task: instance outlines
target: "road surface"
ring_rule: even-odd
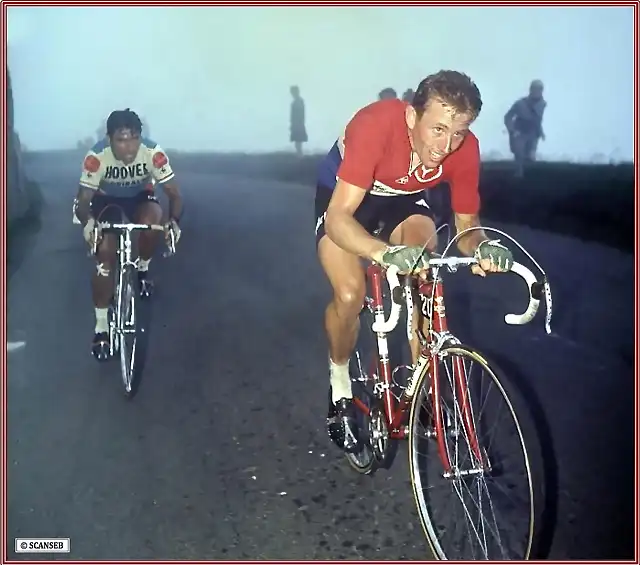
[[[186,209],[178,255],[151,263],[158,286],[151,312],[149,354],[141,390],[133,403],[123,398],[116,363],[100,367],[88,352],[94,322],[88,281],[93,268],[77,225],[71,224],[71,204],[80,165],[39,158],[31,163],[31,173],[42,185],[48,202],[41,230],[26,247],[8,286],[8,338],[14,345],[8,356],[8,530],[11,559],[14,537],[70,537],[72,552],[62,557],[83,560],[159,559],[386,560],[431,558],[417,518],[409,483],[405,446],[392,469],[370,477],[357,476],[328,441],[325,430],[327,373],[322,317],[329,290],[314,256],[313,192],[306,186],[181,172]],[[541,320],[524,329],[505,326],[501,316],[524,305],[523,286],[514,278],[484,280],[465,274],[450,279],[448,304],[454,331],[501,359],[533,388],[549,422],[558,468],[558,518],[551,559],[633,559],[634,438],[633,309],[633,258],[616,251],[510,225],[507,230],[521,241],[548,271],[555,293],[554,337],[544,335]]]

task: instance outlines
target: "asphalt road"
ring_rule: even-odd
[[[358,477],[328,441],[325,430],[327,376],[322,314],[329,291],[314,255],[313,193],[308,186],[179,172],[186,200],[183,236],[176,256],[151,263],[158,286],[151,312],[149,355],[141,391],[132,403],[123,397],[116,364],[99,366],[88,352],[94,324],[89,283],[92,266],[78,227],[71,223],[71,204],[80,164],[41,159],[31,163],[31,174],[42,184],[48,204],[41,231],[22,249],[22,260],[8,283],[8,337],[26,344],[8,354],[8,519],[9,559],[24,557],[13,554],[14,537],[70,537],[72,553],[58,557],[84,560],[185,559],[429,559],[409,485],[405,446],[391,468],[372,477]],[[634,382],[633,257],[608,249],[513,226],[507,230],[527,247],[549,272],[555,293],[555,337],[544,335],[541,319],[529,327],[507,327],[501,320],[506,311],[523,309],[523,286],[513,278],[482,280],[463,273],[450,279],[447,301],[454,331],[499,358],[533,388],[548,419],[558,466],[558,521],[551,553],[553,559],[633,559],[634,540]]]

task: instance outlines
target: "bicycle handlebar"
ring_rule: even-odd
[[[545,281],[538,281],[533,273],[526,267],[520,263],[514,262],[509,272],[512,272],[521,277],[527,284],[529,295],[529,303],[527,309],[521,314],[507,314],[504,318],[506,324],[513,325],[523,325],[528,323],[534,318],[538,311]],[[397,299],[396,289],[400,287],[400,283],[398,275],[399,269],[395,266],[386,267],[386,276],[389,286],[392,299],[391,311],[388,319],[382,322],[374,322],[372,328],[374,332],[388,333],[394,330],[398,323],[402,309],[402,300]],[[428,261],[431,269],[443,267],[447,267],[450,272],[455,272],[458,266],[470,266],[478,262],[474,257],[448,257],[444,258],[433,258]]]
[[[133,231],[137,230],[142,231],[165,231],[165,226],[156,224],[121,223],[97,222],[93,231],[93,242],[90,254],[95,255],[97,251],[98,239],[99,231],[103,229],[112,229],[129,231]],[[170,241],[168,245],[169,251],[164,253],[163,256],[166,257],[175,253],[175,236],[173,231],[169,231],[170,237]]]

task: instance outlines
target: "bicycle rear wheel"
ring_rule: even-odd
[[[132,398],[137,393],[140,377],[137,363],[138,359],[137,345],[138,339],[137,314],[138,288],[137,272],[133,266],[127,266],[122,270],[121,279],[118,291],[117,326],[117,336],[120,361],[121,374],[126,396]]]
[[[347,460],[353,469],[362,474],[373,474],[377,469],[380,462],[376,454],[379,448],[371,443],[371,426],[381,425],[378,418],[384,418],[378,397],[374,394],[374,386],[378,379],[377,352],[375,337],[371,329],[373,321],[373,314],[366,303],[360,314],[360,329],[355,349],[349,363],[349,369],[352,386],[353,397],[356,402],[358,426],[363,449],[356,453],[345,453]],[[364,406],[357,406],[360,402]],[[384,437],[379,439],[384,442]]]
[[[446,478],[436,439],[430,370],[421,375],[411,408],[409,426],[409,459],[412,485],[418,512],[426,537],[437,560],[523,560],[536,559],[541,530],[546,489],[541,447],[535,423],[521,393],[498,369],[472,348],[456,345],[446,347],[439,353],[438,376],[442,428],[445,448],[451,467],[451,474]],[[466,397],[478,447],[487,465],[481,464],[473,453],[474,440],[465,428],[454,370],[456,365],[466,384]],[[500,415],[504,417],[501,423],[492,424],[485,419]]]

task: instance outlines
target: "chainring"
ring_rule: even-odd
[[[379,407],[371,407],[369,415],[369,443],[373,454],[376,460],[380,463],[384,461],[388,453],[390,444],[389,439],[389,432],[384,412]]]

